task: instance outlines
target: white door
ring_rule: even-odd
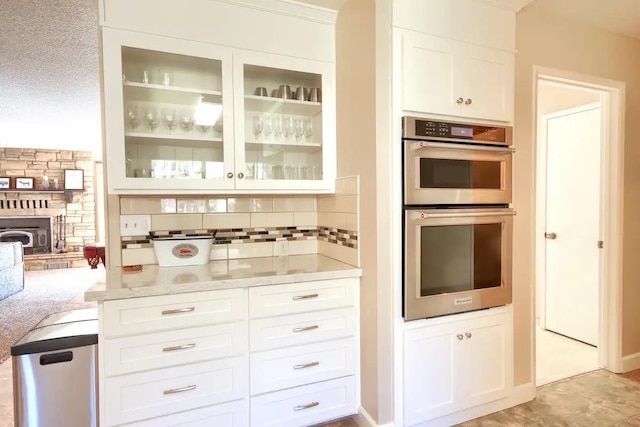
[[[600,234],[601,107],[593,105],[547,116],[546,233],[546,252],[545,323],[548,330],[594,345],[598,343],[600,252],[597,246]]]

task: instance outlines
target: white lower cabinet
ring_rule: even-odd
[[[354,413],[356,405],[356,386],[355,377],[351,376],[267,394],[251,398],[251,427],[293,427],[306,426],[349,415]]]
[[[103,426],[167,427],[171,426],[208,427],[303,426],[357,413],[357,376],[359,356],[358,321],[359,279],[350,278],[236,289],[103,301],[100,308],[101,335],[100,340],[100,419]]]
[[[404,330],[403,386],[404,402],[404,426],[411,426],[441,417],[452,413],[506,397],[510,394],[513,384],[512,316],[510,308],[499,308],[497,312],[486,311],[455,316],[449,321],[438,319],[432,325]]]

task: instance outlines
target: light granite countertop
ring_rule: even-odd
[[[291,283],[343,278],[361,277],[362,273],[361,269],[321,255],[314,254],[282,257],[271,257],[213,261],[201,266],[173,267],[160,267],[156,265],[145,265],[141,272],[125,272],[120,268],[107,269],[105,282],[100,282],[88,289],[85,294],[85,301],[99,301],[171,294],[233,288]]]

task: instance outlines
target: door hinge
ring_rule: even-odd
[[[600,239],[597,243],[597,247],[600,249],[602,249],[604,244],[605,243],[601,240]]]

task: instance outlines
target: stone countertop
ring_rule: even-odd
[[[160,267],[156,265],[145,265],[141,272],[125,272],[120,268],[109,268],[106,273],[106,280],[91,287],[85,293],[85,301],[100,301],[162,295],[212,290],[302,282],[331,279],[359,277],[363,274],[361,269],[321,255],[314,254],[282,257],[271,257],[213,261],[201,266],[173,267]]]

